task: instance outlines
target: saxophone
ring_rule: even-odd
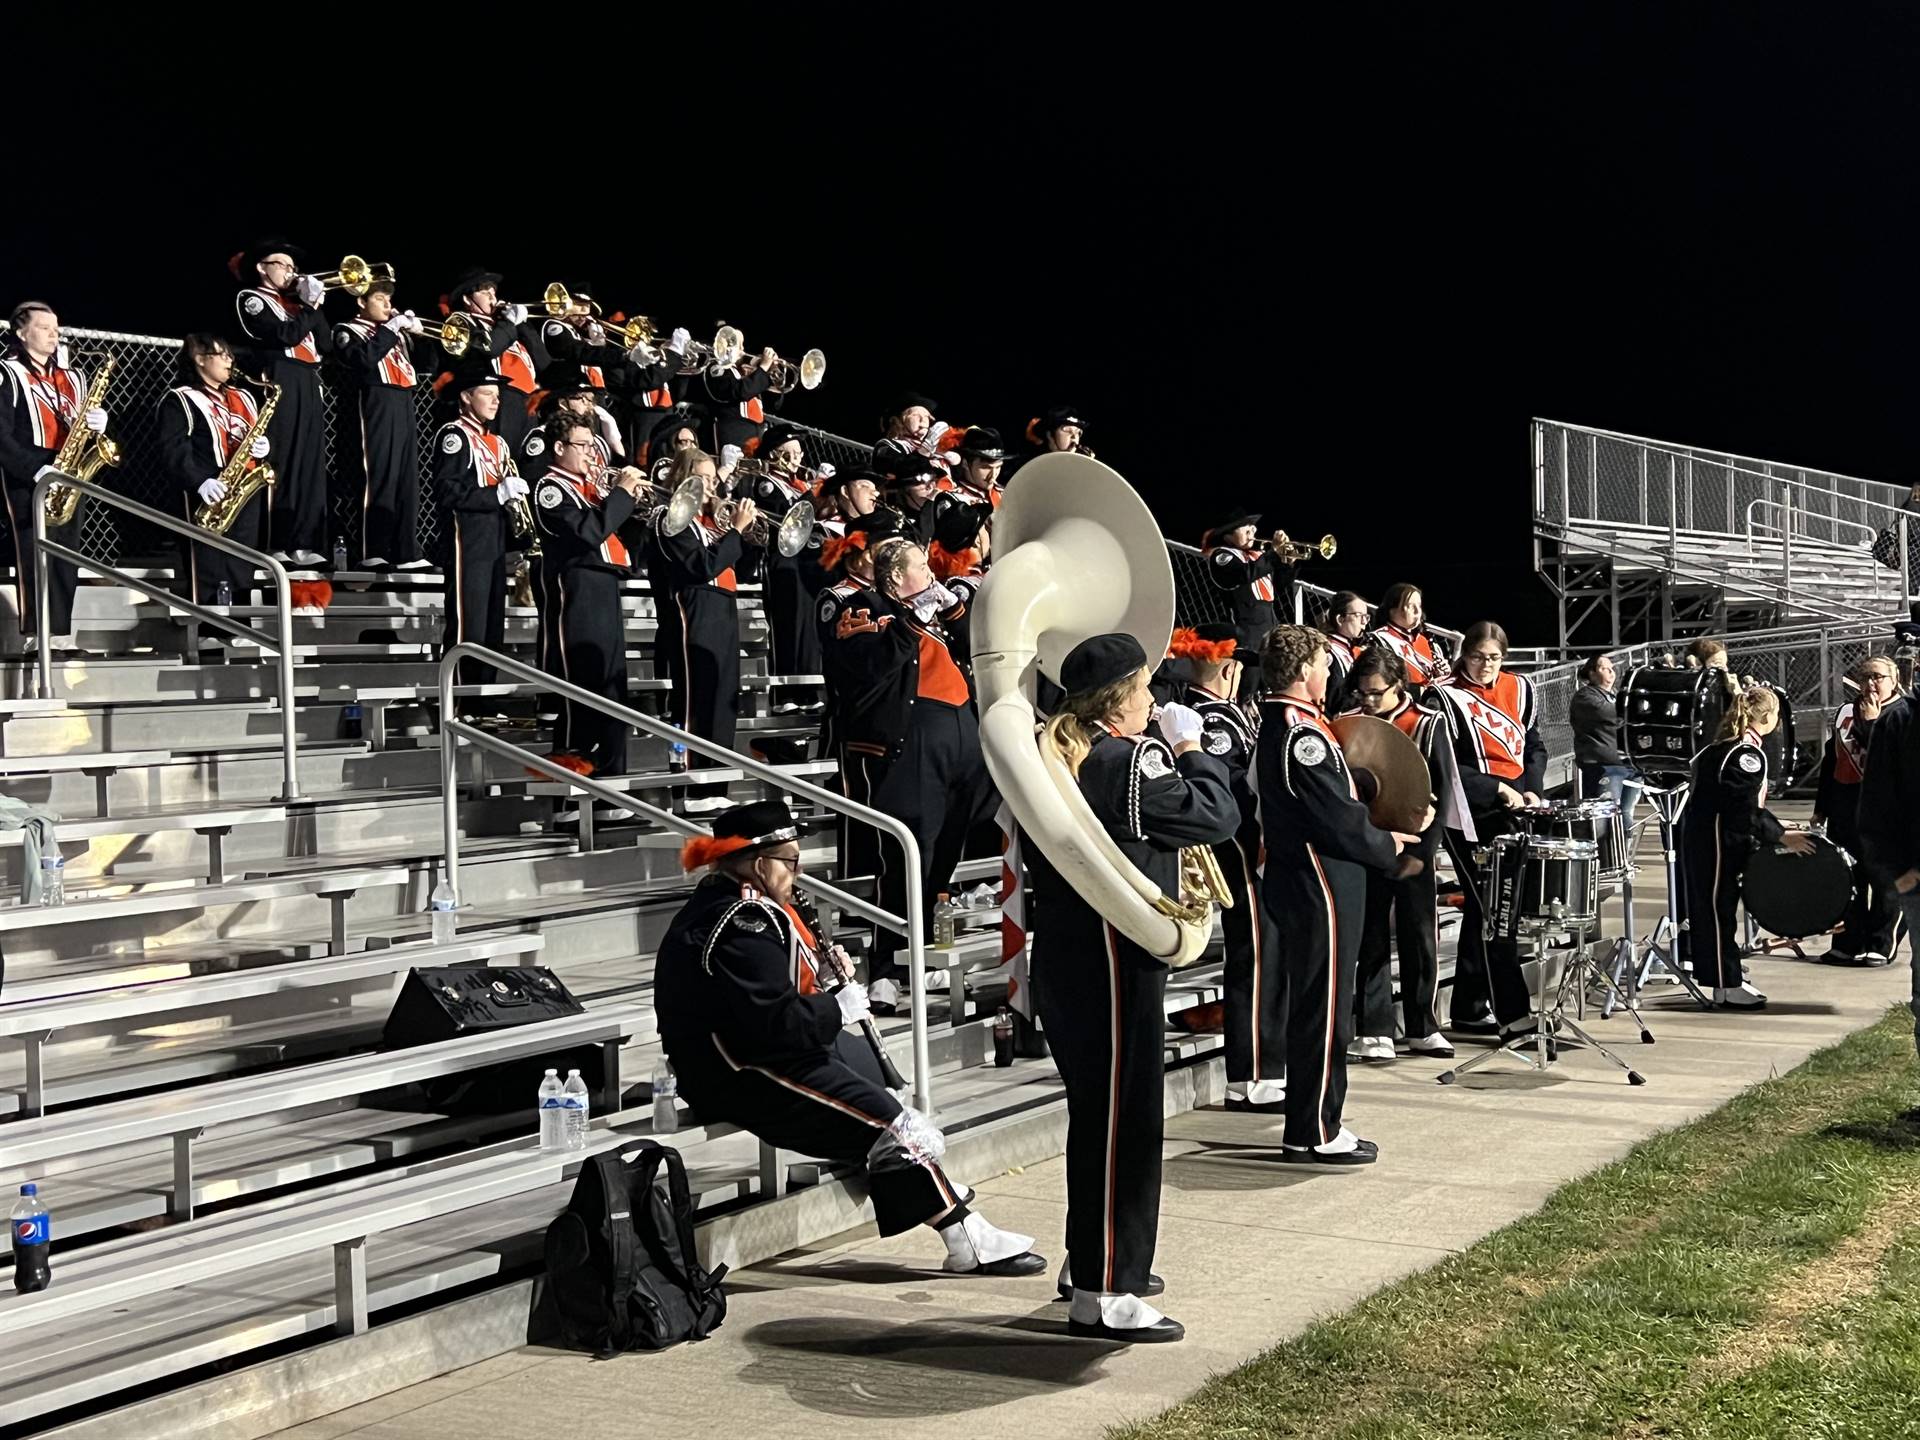
[[[122,452],[115,441],[90,430],[77,418],[51,463],[51,468],[80,482],[89,482],[102,466],[119,466]],[[55,483],[48,486],[45,497],[46,522],[50,529],[71,523],[77,513],[81,491]],[[106,357],[90,385],[82,411],[103,408],[111,376],[117,365],[117,356]]]
[[[260,490],[276,483],[277,475],[273,467],[265,463],[253,464],[250,455],[251,443],[263,434],[279,403],[281,386],[267,382],[264,386],[265,395],[255,418],[241,438],[235,442],[228,459],[217,477],[227,488],[222,500],[202,503],[193,514],[193,523],[221,535],[229,532],[241,512]]]

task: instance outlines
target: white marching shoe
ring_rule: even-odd
[[[1026,1276],[1044,1271],[1046,1261],[1032,1251],[1034,1238],[1000,1230],[978,1213],[969,1213],[959,1222],[949,1224],[938,1231],[949,1252],[944,1267],[950,1273],[989,1276]]]
[[[1057,1280],[1057,1292],[1061,1300],[1071,1300],[1074,1292],[1071,1275],[1071,1264],[1070,1259],[1063,1264]],[[1154,1296],[1165,1292],[1165,1283],[1163,1277],[1155,1273],[1150,1273],[1146,1287],[1140,1293],[1145,1296]]]
[[[1714,987],[1713,998],[1716,1005],[1728,1008],[1758,1009],[1766,1005],[1768,998],[1749,982],[1742,982],[1741,986],[1729,988]]]
[[[1123,1343],[1164,1343],[1181,1340],[1185,1334],[1182,1324],[1167,1317],[1139,1296],[1128,1294],[1110,1294],[1074,1289],[1067,1330],[1076,1337],[1109,1339]]]

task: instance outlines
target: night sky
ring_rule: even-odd
[[[705,32],[647,25],[578,74],[607,82],[584,104],[540,76],[539,45],[582,33],[528,14],[488,40],[512,61],[484,88],[460,84],[458,19],[416,39],[383,34],[377,60],[327,43],[160,66],[155,58],[179,33],[146,24],[86,40],[84,110],[70,133],[87,159],[85,181],[50,179],[63,226],[26,229],[13,191],[0,289],[50,300],[68,324],[173,334],[233,320],[225,257],[259,233],[284,230],[326,265],[347,250],[398,265],[401,303],[424,312],[465,262],[503,271],[511,298],[533,299],[550,279],[589,280],[611,305],[707,336],[721,317],[789,355],[818,344],[831,358],[826,388],[789,405],[792,417],[865,438],[890,394],[909,386],[939,398],[942,418],[1014,431],[1052,402],[1089,414],[1091,443],[1146,494],[1170,535],[1190,539],[1229,505],[1250,504],[1298,535],[1338,532],[1343,550],[1324,578],[1375,593],[1401,577],[1423,582],[1436,619],[1502,618],[1520,644],[1550,640],[1548,594],[1531,572],[1526,420],[1536,414],[1903,482],[1915,477],[1907,398],[1920,7],[1860,2],[1840,7],[1597,4],[1496,7],[1469,19],[1427,8],[1351,7],[1262,31],[1174,32],[1166,11],[1146,30],[992,36],[827,33],[796,12],[740,50],[737,23]],[[37,79],[24,113],[61,111],[62,88]],[[622,76],[639,81],[646,116],[612,94]],[[316,40],[345,12],[331,11],[311,17]],[[66,173],[43,152],[37,175]]]

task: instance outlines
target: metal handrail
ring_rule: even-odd
[[[1756,529],[1782,535],[1787,533],[1785,527],[1762,522],[1757,526],[1753,515],[1757,506],[1786,512],[1790,516],[1801,516],[1810,521],[1817,521],[1835,527],[1844,527],[1865,534],[1869,546],[1879,533],[1874,527],[1797,508],[1780,501],[1757,498],[1748,503],[1746,511],[1746,529],[1750,544]],[[1816,543],[1825,543],[1844,548],[1848,542],[1829,541]]]
[[[1295,580],[1294,584],[1295,596],[1293,623],[1304,624],[1301,594],[1310,592],[1330,600],[1336,592],[1311,582]],[[1425,628],[1431,633],[1447,639],[1458,645],[1464,638],[1463,632],[1439,626],[1427,621]],[[1199,548],[1186,543],[1166,538],[1164,542],[1169,551],[1181,552],[1200,558],[1203,552]],[[1368,601],[1369,608],[1377,612],[1379,606],[1374,602]]]
[[[36,584],[37,698],[53,697],[48,594],[48,558],[56,557],[125,586],[275,653],[282,726],[283,789],[277,800],[291,803],[302,798],[298,787],[292,613],[289,576],[283,565],[267,554],[93,484],[55,473],[41,477],[32,492]],[[51,486],[57,484],[143,519],[149,523],[237,557],[269,572],[276,585],[276,630],[271,644],[267,635],[224,614],[47,538],[45,496]]]
[[[1700,447],[1570,422],[1557,421],[1547,417],[1532,417],[1534,426],[1547,426],[1585,435],[1594,435],[1644,446],[1662,453],[1690,459],[1710,459],[1709,463],[1770,479],[1784,479],[1788,477],[1747,469],[1748,465],[1785,465],[1786,462],[1770,462],[1756,457],[1740,455],[1711,447]],[[1792,465],[1795,470],[1811,470],[1815,473],[1864,485],[1874,485],[1897,491],[1902,487],[1890,482],[1843,474],[1814,467]],[[1742,465],[1733,465],[1735,461],[1747,462]]]
[[[919,847],[911,829],[902,821],[753,758],[550,675],[525,662],[469,641],[450,647],[440,662],[438,684],[442,739],[441,750],[444,874],[459,904],[459,859],[457,753],[459,739],[530,766],[553,780],[618,807],[636,810],[682,835],[706,835],[712,832],[648,802],[555,764],[541,756],[454,718],[454,680],[460,659],[471,658],[542,687],[558,697],[595,710],[638,731],[683,746],[793,794],[867,824],[898,841],[905,855],[906,915],[899,916],[812,877],[796,876],[807,889],[905,937],[911,1002],[914,1106],[931,1116],[931,1071],[923,962],[925,949]],[[583,821],[583,835],[591,833],[589,823]]]

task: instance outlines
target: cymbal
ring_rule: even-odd
[[[1339,740],[1350,768],[1366,768],[1377,780],[1378,792],[1368,808],[1373,825],[1382,829],[1416,834],[1431,800],[1432,781],[1423,756],[1414,741],[1390,722],[1365,714],[1350,714],[1330,720],[1330,726]]]

